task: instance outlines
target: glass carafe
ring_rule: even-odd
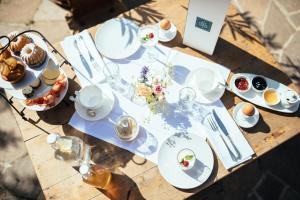
[[[99,165],[92,165],[85,163],[83,163],[80,167],[80,169],[79,170],[82,176],[83,181],[86,183],[98,188],[102,189],[106,189],[106,187],[110,184],[112,177],[112,176],[111,172],[107,169],[104,168]]]
[[[82,139],[79,138],[74,136],[61,136],[57,134],[51,134],[47,137],[47,141],[52,147],[55,151],[55,158],[59,160],[74,162],[76,163],[74,164],[79,164],[84,163],[82,162],[89,163],[90,161],[91,149],[89,145],[85,144]]]

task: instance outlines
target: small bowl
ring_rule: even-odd
[[[266,78],[262,76],[256,76],[252,78],[251,83],[252,88],[255,92],[260,93],[264,92],[268,87],[268,84]],[[253,82],[258,79],[260,79],[265,82],[263,83],[266,85],[263,89],[259,89],[255,87]]]
[[[246,93],[247,92],[251,89],[251,84],[250,86],[251,82],[249,78],[245,76],[239,76],[234,79],[234,84],[235,88],[239,91],[238,92],[242,93]],[[244,79],[246,80],[248,85],[247,84],[247,89],[245,89],[243,90],[238,88],[237,85],[237,81],[240,79]]]
[[[192,169],[195,163],[196,159],[194,152],[191,149],[185,148],[181,150],[180,150],[177,155],[177,159],[178,163],[182,170],[187,170]],[[183,163],[184,161],[188,162],[188,165],[186,166],[185,167]],[[192,156],[190,159],[189,156]]]
[[[270,89],[266,89],[263,93],[263,98],[266,104],[270,106],[274,106],[278,104],[281,100],[280,94],[277,90],[273,88],[268,88]],[[269,92],[269,95],[275,95],[277,96],[276,99],[277,97],[276,101],[271,101],[273,102],[267,101],[266,94],[267,96]],[[272,98],[271,96],[270,98]]]
[[[138,136],[139,132],[139,126],[136,120],[130,116],[124,115],[126,116],[122,116],[117,120],[116,124],[115,129],[116,134],[120,140],[125,141],[131,141],[135,139]],[[129,119],[131,122],[131,128],[134,129],[134,131],[132,130],[131,134],[129,135],[121,134],[120,131],[126,131],[127,127],[129,126],[128,123],[123,124],[125,123],[122,122],[128,121]]]

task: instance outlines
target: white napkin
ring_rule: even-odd
[[[96,83],[103,82],[105,78],[102,72],[95,69],[92,62],[91,63],[90,57],[88,51],[89,51],[92,56],[101,69],[103,68],[103,63],[99,53],[98,52],[95,45],[93,40],[90,34],[86,29],[78,34],[71,36],[66,37],[61,43],[61,45],[65,53],[66,57],[71,64],[75,71],[75,72],[79,79],[83,79],[90,84],[92,83]],[[78,50],[75,48],[74,43],[75,40],[77,40],[78,47],[83,58],[80,58]],[[79,35],[83,37],[84,43],[79,39]]]
[[[207,134],[209,129],[199,121],[189,116],[185,116],[184,114],[177,112],[176,107],[178,99],[178,90],[182,87],[189,72],[200,67],[210,67],[220,71],[226,81],[230,71],[223,66],[181,53],[164,46],[158,45],[157,49],[159,56],[158,61],[150,64],[145,64],[153,68],[165,68],[164,62],[173,64],[173,83],[168,87],[169,92],[167,98],[169,108],[167,114],[151,114],[146,106],[141,106],[134,103],[125,97],[118,93],[114,92],[116,99],[114,109],[105,119],[94,122],[83,120],[76,112],[68,124],[81,131],[130,151],[138,155],[143,156],[156,164],[160,147],[165,140],[176,132],[181,132],[185,131],[202,136],[203,138],[207,137],[221,160],[227,169],[239,164],[230,162],[228,155],[224,153],[225,150],[222,141],[218,140],[215,134]],[[250,158],[253,152],[248,151],[250,147],[240,131],[237,127],[221,101],[217,101],[216,103],[205,106],[211,110],[215,109],[219,116],[226,125],[227,130],[235,143],[239,142],[239,145],[236,145],[241,153],[243,159]],[[114,131],[114,124],[117,118],[123,114],[128,114],[134,117],[138,121],[141,130],[137,139],[131,142],[124,142],[119,140]],[[133,76],[137,76],[143,66],[143,50],[142,48],[129,58],[122,60],[114,60],[120,67],[121,78],[127,82],[133,82]],[[69,49],[70,42],[62,41],[62,45],[65,52],[69,57],[78,59],[78,55],[73,48]],[[87,78],[83,77],[78,71],[84,71],[84,65],[76,65],[77,71],[75,71],[82,85],[86,85],[90,84]],[[98,75],[94,75],[89,79],[94,80]],[[87,76],[86,72],[84,75]]]

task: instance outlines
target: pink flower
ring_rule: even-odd
[[[161,85],[162,84],[157,84],[153,86],[153,90],[154,94],[160,94],[162,92],[163,88]]]

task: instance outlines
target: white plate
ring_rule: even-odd
[[[41,84],[39,88],[35,89],[34,90],[34,96],[30,98],[29,99],[32,99],[43,96],[46,93],[53,87],[48,85],[46,85],[41,79]],[[12,90],[8,89],[4,90],[9,94],[16,98],[21,100],[25,100],[29,98],[27,98],[25,97],[22,92],[22,88],[17,90],[13,89]],[[50,62],[56,65],[58,64],[57,60],[53,54],[50,54],[50,59],[48,64],[50,65]]]
[[[205,182],[209,177],[212,172],[214,164],[214,159],[212,151],[210,147],[201,137],[194,134],[181,133],[177,133],[165,140],[161,147],[158,154],[158,167],[161,174],[169,183],[178,188],[185,189],[190,189],[199,186]],[[196,159],[195,163],[192,169],[184,171],[180,166],[177,160],[177,155],[179,151],[186,148],[191,149],[195,153]]]
[[[105,22],[97,31],[95,37],[95,44],[99,52],[105,56],[112,59],[121,59],[129,57],[137,51],[141,45],[138,38],[138,31],[139,27],[136,24],[129,20],[124,18],[115,18]]]
[[[104,103],[103,104],[99,109],[95,110],[96,114],[95,118],[88,115],[87,116],[87,112],[86,108],[82,107],[77,101],[74,102],[76,111],[79,115],[81,117],[86,120],[91,121],[95,121],[100,120],[106,117],[112,110],[114,106],[114,102],[115,98],[113,94],[109,88],[104,86],[105,87],[101,87],[101,84],[100,86],[103,92],[103,99]]]
[[[39,105],[27,106],[24,102],[24,100],[20,100],[20,103],[25,107],[31,110],[38,111],[45,111],[50,109],[58,105],[64,98],[68,90],[69,83],[68,82],[68,78],[66,74],[63,70],[63,69],[60,68],[60,72],[63,73],[66,78],[67,82],[66,80],[66,85],[64,89],[60,92],[60,96],[57,98],[56,99],[55,104],[52,106],[43,106]]]
[[[33,69],[25,65],[26,73],[24,79],[19,82],[15,84],[11,84],[10,82],[3,80],[1,76],[0,77],[0,87],[4,88],[5,89],[20,89],[30,84],[38,78],[46,67],[48,66],[49,58],[49,54],[47,45],[40,36],[30,33],[26,33],[26,35],[32,39],[35,44],[36,44],[46,51],[47,55],[42,65],[38,67]],[[21,60],[19,57],[13,56],[15,57]]]
[[[185,84],[190,87],[191,87],[195,90],[196,94],[196,100],[197,102],[207,104],[212,103],[218,100],[223,96],[225,89],[225,87],[217,87],[216,90],[208,94],[203,94],[197,89],[197,85],[195,85],[194,76],[201,76],[201,68],[199,68],[195,70],[190,72],[187,77],[186,80]],[[216,72],[219,82],[225,85],[225,81],[222,77],[219,71],[215,70],[214,71]],[[213,70],[212,68],[211,70]]]
[[[249,77],[250,81],[254,77],[258,75],[254,74],[244,73],[241,73],[233,75],[230,81],[230,85],[229,85],[231,89],[235,94],[248,101],[259,106],[260,106],[273,110],[286,113],[293,113],[297,111],[299,107],[300,101],[298,101],[298,103],[293,106],[289,108],[284,108],[280,103],[274,106],[270,106],[266,104],[263,98],[262,93],[258,93],[256,92],[251,88],[248,92],[242,93],[240,93],[237,89],[234,84],[234,80],[239,76],[244,76]],[[268,88],[272,88],[276,89],[279,93],[283,93],[287,91],[288,90],[292,90],[292,89],[278,82],[273,80],[266,77],[263,77],[266,79]]]
[[[256,125],[259,120],[259,113],[256,107],[255,108],[255,112],[252,118],[246,119],[244,118],[241,110],[244,104],[246,104],[245,102],[241,102],[234,107],[233,112],[233,117],[236,123],[241,127],[246,128],[250,128]]]
[[[159,24],[158,23],[159,29],[159,41],[166,42],[173,40],[176,36],[177,34],[177,30],[176,26],[172,23],[171,22],[171,26],[169,31],[167,32],[160,28]]]

